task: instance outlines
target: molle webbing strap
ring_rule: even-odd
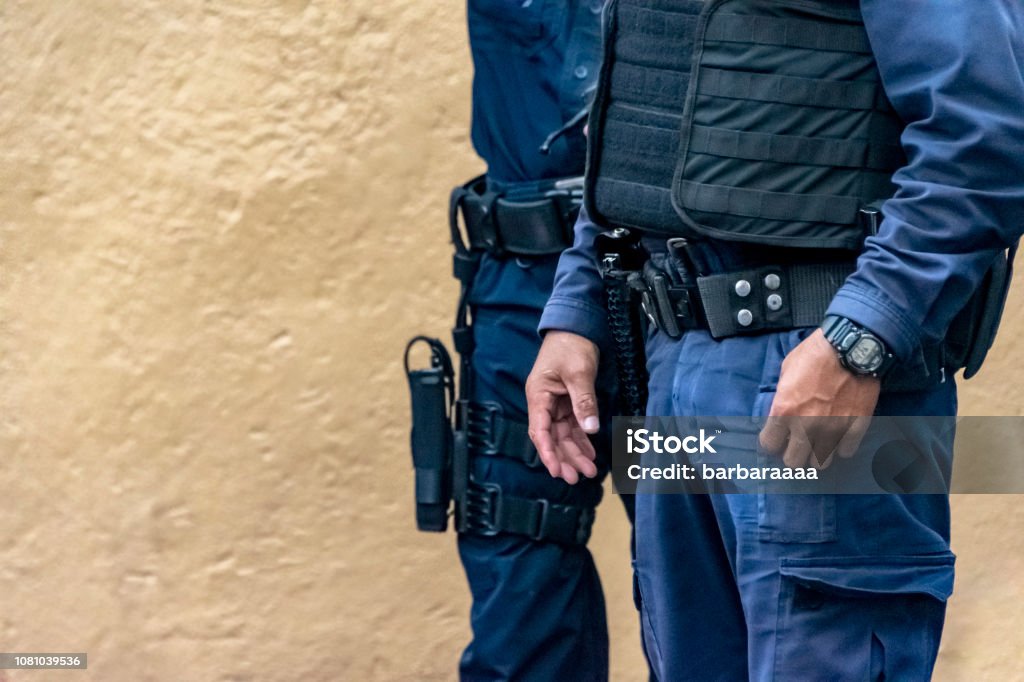
[[[855,197],[832,195],[811,195],[743,189],[734,187],[711,185],[682,180],[677,186],[677,195],[683,205],[697,211],[771,220],[792,220],[823,223],[848,224],[855,222],[861,201]]]
[[[815,138],[740,131],[695,125],[691,129],[690,152],[757,161],[770,161],[780,163],[798,163],[834,167],[863,168],[886,171],[902,159],[902,148],[898,145],[874,143],[870,141]]]
[[[629,95],[646,103],[650,106],[669,108],[677,108],[685,99],[688,81],[679,71],[625,63],[621,63],[611,72],[612,89],[621,96]],[[671,129],[667,131],[678,135],[678,130]]]
[[[878,102],[880,89],[877,82],[835,81],[778,75],[705,68],[701,72],[696,94],[726,98],[832,109],[867,110],[875,109]]]
[[[660,232],[671,232],[680,228],[679,220],[675,214],[669,189],[611,177],[599,177],[590,191],[593,195],[616,199],[614,204],[616,212],[604,216],[603,222],[609,224],[618,224],[622,223],[639,226],[643,229]],[[606,206],[611,207],[610,201]]]
[[[678,132],[662,128],[653,127],[622,120],[608,120],[604,132],[603,143],[608,149],[620,150],[624,153],[629,152],[636,156],[647,157],[664,151],[667,145],[674,145]]]
[[[870,44],[863,29],[857,26],[823,26],[821,22],[789,18],[736,14],[716,14],[709,20],[705,34],[705,40],[727,42],[865,54],[871,54]]]
[[[805,106],[818,106],[822,109],[836,109],[865,110],[874,109],[879,89],[878,83],[853,81],[826,81],[810,78],[749,73],[719,69],[705,69],[700,72],[700,81],[697,85],[697,94]]]

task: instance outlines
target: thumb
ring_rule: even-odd
[[[585,433],[591,434],[596,433],[600,426],[595,386],[596,370],[588,368],[570,373],[564,380],[570,399],[574,415],[578,423]]]

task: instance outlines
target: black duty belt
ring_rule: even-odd
[[[771,332],[819,326],[831,302],[847,278],[855,269],[854,262],[841,262],[809,264],[770,265],[705,276],[693,276],[680,266],[672,277],[652,261],[648,261],[641,271],[631,276],[629,285],[640,292],[641,309],[651,325],[673,338],[679,338],[686,329],[705,329],[716,339],[746,334]],[[914,359],[893,369],[885,378],[883,389],[887,392],[921,390],[946,381],[946,354],[943,344],[923,347]]]
[[[453,239],[461,241],[457,217],[461,210],[469,249],[487,251],[496,255],[537,256],[558,254],[572,244],[574,223],[582,200],[582,178],[567,178],[539,183],[536,193],[525,197],[509,197],[497,192],[488,191],[485,176],[480,176],[452,190],[449,215]]]
[[[787,330],[800,327],[816,326],[822,320],[829,305],[847,277],[855,270],[853,262],[767,266],[705,276],[692,277],[688,283],[682,284],[649,262],[634,286],[641,290],[642,308],[650,323],[673,338],[678,338],[685,329],[706,329],[716,339],[743,334]]]

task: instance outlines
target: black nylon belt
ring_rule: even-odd
[[[505,417],[500,404],[493,402],[474,402],[469,404],[467,412],[467,437],[471,455],[504,457],[518,461],[529,467],[535,468],[541,465],[538,454],[528,434],[528,424]]]
[[[547,541],[568,545],[585,545],[589,538],[595,517],[595,509],[588,507],[552,503],[547,500],[523,498],[504,494],[500,487],[494,484],[470,481],[461,510],[464,532],[488,536],[506,533],[522,535],[538,541]]]
[[[697,285],[685,286],[670,282],[669,276],[649,261],[644,267],[643,274],[634,280],[636,288],[641,290],[642,309],[653,326],[672,338],[680,338],[685,329],[705,329],[717,340],[743,334],[779,331],[819,326],[834,295],[854,269],[853,262],[767,266],[695,278]],[[883,392],[897,392],[924,390],[946,381],[947,354],[943,344],[922,347],[915,358],[892,369],[883,380]],[[693,276],[685,272],[683,279]]]
[[[771,266],[697,278],[701,305],[707,320],[709,331],[714,338],[722,338],[743,333],[781,330],[819,325],[828,307],[845,280],[855,270],[854,263],[832,263]]]
[[[581,201],[582,185],[576,186],[573,179],[552,180],[539,188],[536,197],[509,199],[498,193],[487,192],[486,177],[480,176],[453,190],[450,205],[450,221],[454,236],[458,230],[458,213],[461,208],[469,249],[486,251],[498,255],[537,256],[558,254],[572,244],[574,220]]]
[[[830,303],[846,279],[854,270],[854,263],[850,263],[773,265],[697,277],[695,286],[679,286],[650,262],[645,266],[643,276],[637,286],[642,289],[643,309],[652,325],[675,339],[686,329],[706,329],[716,339],[744,334],[786,330],[819,325]]]

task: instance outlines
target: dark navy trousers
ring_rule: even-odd
[[[954,557],[949,549],[949,504],[945,495],[785,495],[761,494],[723,495],[638,494],[636,504],[637,578],[641,592],[644,643],[659,679],[668,680],[928,680],[937,654],[947,599],[952,590]],[[646,343],[651,380],[648,414],[691,416],[765,416],[770,410],[783,358],[813,329],[714,341],[706,332],[688,332],[676,342],[654,331]],[[899,416],[956,414],[956,393],[952,380],[925,391],[883,394],[875,414]],[[952,433],[937,436],[923,433],[938,450],[952,456]]]
[[[604,597],[592,557],[586,546],[566,546],[508,534],[489,536],[459,534],[458,546],[473,598],[471,617],[473,637],[460,662],[460,674],[463,680],[559,680],[599,681],[608,679],[608,638]],[[519,262],[511,259],[499,263],[488,258],[475,285],[490,298],[474,305],[474,400],[499,402],[506,416],[526,422],[524,386],[541,341],[536,330],[544,303],[551,288],[556,258]],[[595,507],[602,497],[602,480],[608,466],[607,448],[599,447],[601,476],[572,486],[551,477],[543,466],[533,467],[502,457],[476,457],[471,464],[475,480],[499,484],[505,494]],[[502,292],[519,302],[515,305],[493,302]],[[607,406],[610,400],[598,398]]]

